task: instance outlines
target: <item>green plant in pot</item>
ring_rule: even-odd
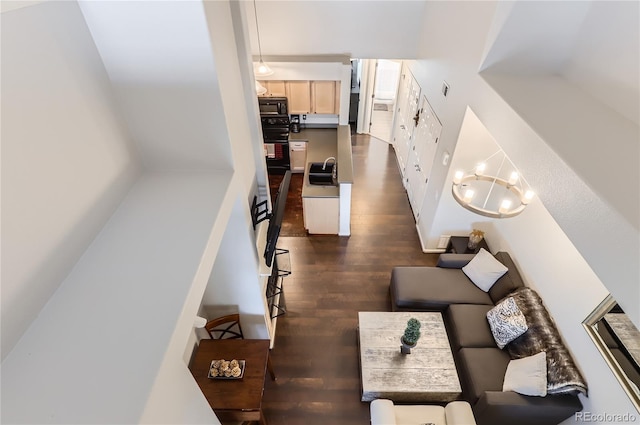
[[[414,318],[410,318],[407,323],[403,336],[400,338],[402,343],[401,350],[401,354],[411,354],[411,348],[415,347],[420,337],[420,329],[421,325],[419,321]]]

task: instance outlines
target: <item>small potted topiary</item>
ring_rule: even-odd
[[[400,339],[402,344],[401,349],[401,354],[411,354],[411,348],[414,348],[417,344],[417,342],[420,337],[420,329],[421,325],[419,321],[414,318],[410,318],[407,323],[407,325],[403,335]]]

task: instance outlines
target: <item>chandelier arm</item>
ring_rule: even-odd
[[[483,204],[482,209],[486,208],[486,206],[493,190],[499,175],[501,171],[505,161],[506,155],[502,157],[502,159],[501,163],[497,172],[493,179],[493,181],[488,192]]]
[[[487,158],[486,157],[485,162],[487,162],[492,158],[500,153],[502,153],[506,156],[502,150],[500,148],[499,150],[495,152]],[[504,157],[503,158],[504,160]]]

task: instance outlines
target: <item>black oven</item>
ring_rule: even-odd
[[[286,97],[258,97],[259,103],[260,116],[287,115],[288,115],[288,102]]]
[[[265,140],[288,140],[289,133],[290,129],[290,121],[288,116],[271,116],[265,117],[261,117],[261,122],[263,131],[263,135]]]
[[[288,138],[289,138],[290,122],[289,116],[285,114],[265,114],[261,112],[261,120],[264,142],[264,148],[268,172],[280,174],[290,170],[290,162]],[[284,100],[286,106],[286,98],[275,98]]]

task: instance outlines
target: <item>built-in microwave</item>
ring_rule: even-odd
[[[259,107],[261,116],[274,115],[288,115],[288,102],[286,97],[258,97]]]

